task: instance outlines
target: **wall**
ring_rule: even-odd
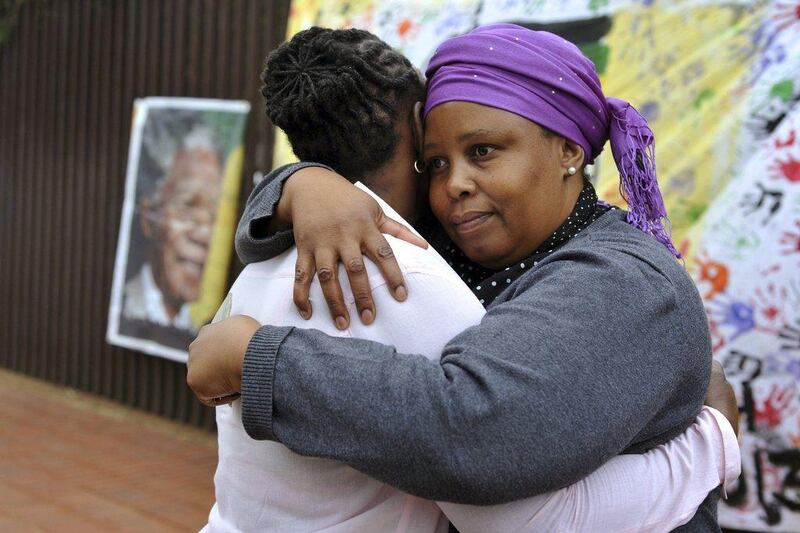
[[[227,0],[76,0],[23,2],[14,32],[0,47],[0,281],[0,366],[103,396],[177,420],[213,428],[213,411],[199,404],[185,385],[185,365],[107,345],[105,336],[111,279],[120,219],[133,99],[138,97],[162,95],[246,99],[253,105],[246,135],[243,198],[250,192],[253,172],[271,167],[272,134],[263,113],[258,80],[265,55],[284,38],[289,1]]]

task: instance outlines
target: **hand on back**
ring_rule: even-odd
[[[348,328],[350,318],[338,278],[338,263],[344,264],[359,315],[364,324],[373,322],[376,312],[363,256],[368,257],[378,266],[387,282],[389,289],[398,301],[406,300],[407,292],[402,273],[391,248],[383,235],[385,233],[427,249],[427,243],[403,225],[385,215],[380,206],[370,195],[360,190],[340,175],[320,167],[308,167],[296,172],[285,184],[283,197],[278,207],[278,217],[291,221],[298,253],[293,296],[301,316],[307,319],[313,312],[309,297],[310,286],[314,276],[318,277],[324,295],[334,321],[339,329]]]

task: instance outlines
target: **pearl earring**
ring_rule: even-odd
[[[570,166],[567,170],[568,175],[572,176],[576,174],[577,173],[577,169],[573,166]]]

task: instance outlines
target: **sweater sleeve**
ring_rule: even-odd
[[[249,434],[276,439],[298,454],[336,459],[402,490],[428,499],[483,505],[498,504],[554,490],[578,481],[624,450],[650,448],[679,434],[690,425],[702,406],[710,370],[710,350],[704,316],[689,315],[677,306],[673,285],[655,269],[581,250],[555,253],[527,276],[511,300],[491,308],[480,324],[461,333],[447,344],[438,363],[421,356],[399,354],[394,348],[366,340],[333,338],[313,330],[263,327],[248,348],[243,379],[243,403],[250,416],[243,421]],[[260,369],[258,374],[248,374],[253,366]]]
[[[271,218],[274,214],[282,194],[284,184],[291,175],[304,168],[315,166],[331,169],[323,164],[307,162],[301,162],[283,166],[271,171],[254,189],[249,197],[236,231],[235,240],[235,248],[238,256],[244,265],[266,260],[281,254],[294,244],[292,230],[285,230],[269,235],[266,230]]]

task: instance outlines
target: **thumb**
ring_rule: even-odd
[[[424,249],[428,249],[428,244],[426,240],[416,234],[404,225],[388,217],[382,212],[381,213],[377,222],[379,231],[384,234],[388,234]]]

